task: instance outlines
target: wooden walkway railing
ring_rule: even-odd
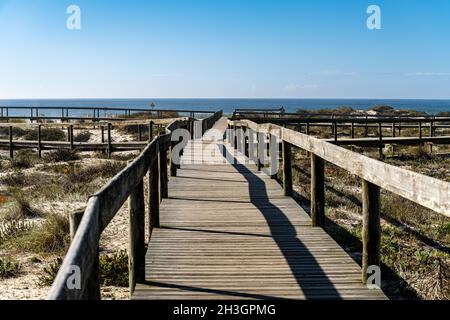
[[[160,118],[170,118],[177,113],[190,116],[192,118],[196,118],[196,115],[206,115],[206,119],[217,111],[180,109],[152,109],[132,108],[120,107],[116,108],[108,107],[75,107],[63,106],[59,107],[41,106],[0,106],[0,121],[7,121],[21,119],[27,119],[31,121],[58,120],[64,121],[77,120],[103,121],[124,120],[128,120],[133,117],[133,114],[145,114],[151,117]],[[46,116],[41,114],[42,111],[61,114],[60,115]],[[103,116],[100,115],[102,111]]]
[[[325,214],[325,177],[324,166],[326,161],[346,170],[350,173],[361,178],[362,185],[363,225],[362,235],[363,241],[362,273],[363,281],[366,281],[368,265],[380,265],[380,241],[381,237],[380,216],[380,188],[384,189],[421,205],[445,216],[450,217],[450,183],[387,164],[310,136],[270,123],[258,124],[249,120],[229,121],[230,133],[228,139],[236,148],[240,146],[251,159],[257,161],[259,169],[263,166],[258,155],[262,154],[264,145],[272,137],[278,139],[283,148],[282,156],[283,162],[283,185],[286,195],[292,195],[291,147],[295,146],[310,153],[311,157],[311,215],[313,226],[323,226]],[[236,133],[236,129],[241,129],[245,133]],[[278,159],[271,159],[272,163],[278,162]]]
[[[65,300],[100,299],[99,266],[99,240],[102,233],[127,199],[129,199],[129,221],[130,225],[129,238],[129,272],[130,290],[133,291],[136,282],[143,281],[145,260],[145,241],[144,237],[145,229],[144,176],[149,172],[149,201],[148,205],[150,216],[149,230],[159,226],[159,205],[162,198],[167,197],[168,173],[168,152],[174,147],[176,142],[172,141],[172,133],[175,129],[182,128],[189,129],[189,121],[175,121],[167,127],[167,133],[156,137],[152,141],[138,157],[98,192],[90,197],[79,226],[76,233],[48,296],[50,300]],[[222,111],[214,113],[210,118],[204,120],[206,130],[222,116]],[[171,162],[170,169],[171,175],[176,175],[177,165]]]
[[[49,150],[66,149],[84,151],[93,151],[100,150],[105,151],[111,156],[112,153],[118,151],[141,150],[147,146],[148,142],[152,141],[156,131],[162,130],[168,125],[176,120],[189,122],[189,127],[192,127],[193,118],[177,118],[173,119],[157,119],[145,121],[142,120],[89,123],[79,123],[75,124],[65,123],[48,123],[32,124],[16,123],[6,124],[0,123],[0,128],[8,128],[8,139],[0,139],[0,149],[5,149],[9,150],[10,159],[14,159],[14,150],[27,149],[36,149],[40,159],[44,150]],[[135,127],[137,133],[138,141],[128,142],[114,142],[112,138],[112,130],[124,127]],[[96,130],[100,131],[101,142],[79,142],[75,141],[74,130],[86,130],[91,131]],[[42,130],[54,128],[66,130],[67,141],[50,141],[42,139]],[[37,140],[14,140],[14,131],[16,128],[21,129],[33,129],[37,130]],[[143,134],[144,130],[149,132],[147,138]]]

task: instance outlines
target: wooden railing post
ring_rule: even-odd
[[[292,196],[292,176],[291,155],[291,146],[288,142],[284,141],[283,141],[282,145],[283,157],[283,181],[284,195],[287,196]]]
[[[74,238],[77,230],[82,220],[84,213],[85,210],[84,209],[80,209],[69,213],[69,218],[70,234],[71,240],[72,242]]]
[[[366,122],[365,120],[364,136],[367,137],[368,137],[369,130],[368,129],[368,118],[367,114],[365,118]]]
[[[129,197],[129,273],[129,282],[130,296],[134,291],[136,283],[143,283],[145,280],[145,215],[144,192],[144,185],[142,180],[131,193]]]
[[[268,136],[269,142],[270,170],[270,175],[271,179],[277,179],[278,175],[279,167],[279,151],[280,147],[276,136],[269,133]]]
[[[104,126],[101,126],[101,140],[102,144],[105,143],[104,130]]]
[[[154,136],[153,135],[153,129],[154,123],[152,120],[149,124],[149,142],[151,142],[152,141]]]
[[[324,165],[324,160],[313,153],[311,153],[311,211],[312,227],[323,227],[325,220],[325,188]]]
[[[170,164],[170,176],[172,177],[176,177],[177,175],[178,164],[174,163],[173,151],[178,142],[175,141],[171,141],[170,154],[171,163]]]
[[[142,140],[142,135],[141,126],[139,123],[138,128],[138,141],[141,142]]]
[[[379,142],[378,143],[379,155],[379,159],[382,160],[383,158],[383,144],[382,139],[383,141],[382,125],[380,121],[378,124],[378,125]]]
[[[74,150],[74,136],[73,125],[71,124],[69,128],[70,128],[70,149],[73,150]]]
[[[362,268],[362,280],[365,285],[368,277],[367,272],[368,267],[373,265],[378,266],[380,265],[380,244],[381,238],[380,215],[380,191],[379,187],[363,179],[362,184],[363,221],[362,238],[363,245]]]
[[[419,151],[422,152],[423,145],[422,138],[423,140],[422,129],[422,121],[419,121]]]
[[[244,155],[247,157],[249,157],[249,151],[248,134],[248,128],[247,130],[244,126],[242,130],[243,140],[243,145]]]
[[[265,158],[264,151],[264,133],[258,131],[256,132],[257,146],[257,158],[256,160],[257,164],[257,168],[260,172],[263,166],[263,162]]]
[[[337,122],[335,120],[333,123],[333,131],[334,141],[337,142],[338,138]]]
[[[108,123],[107,131],[107,135],[108,151],[108,157],[111,158],[112,152],[112,137],[111,139],[112,124],[110,123]]]
[[[13,127],[11,126],[9,126],[9,151],[10,159],[12,159],[14,158],[13,141]]]
[[[41,126],[39,123],[38,128],[38,156],[40,158],[42,158],[42,153],[41,136]]]
[[[71,143],[70,142],[70,126],[67,126],[66,130],[67,128],[67,142]],[[62,130],[64,127],[63,125]]]
[[[149,194],[149,211],[150,215],[149,234],[150,235],[153,228],[157,228],[160,226],[159,217],[160,198],[159,181],[159,167],[158,156],[157,156],[159,148],[159,144],[157,141],[156,146],[156,159],[154,159],[149,172],[149,186],[148,190]]]
[[[168,168],[167,153],[167,149],[163,146],[164,148],[160,150],[159,155],[159,160],[160,170],[159,168],[160,176],[160,192],[161,202],[163,198],[168,198]]]

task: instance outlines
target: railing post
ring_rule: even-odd
[[[70,128],[70,149],[73,150],[74,150],[74,138],[73,125],[71,124],[69,128]]]
[[[362,184],[363,221],[362,238],[363,245],[362,268],[362,282],[366,285],[368,276],[367,271],[369,266],[380,266],[380,244],[381,238],[380,215],[380,191],[379,187],[363,179]]]
[[[396,138],[394,137],[396,137],[395,126],[395,122],[393,122],[392,125],[392,130],[391,128],[392,132],[392,137]]]
[[[313,153],[311,153],[311,211],[312,227],[323,227],[325,220],[325,188],[324,165],[324,160]]]
[[[368,117],[366,114],[365,118],[366,122],[365,120],[365,126],[364,133],[365,137],[368,137]]]
[[[337,128],[337,123],[335,120],[333,123],[333,132],[334,140],[336,143],[338,139]]]
[[[158,161],[159,145],[159,140],[156,143],[156,149],[155,158],[151,166],[149,173],[149,186],[148,190],[149,194],[149,210],[150,214],[149,235],[151,235],[152,228],[159,228],[160,224],[159,220],[160,193],[159,188],[159,165]]]
[[[74,238],[77,230],[82,220],[84,213],[85,209],[82,209],[72,212],[69,213],[70,236],[72,242]]]
[[[138,128],[138,141],[141,142],[142,140],[142,135],[141,126],[139,123]]]
[[[279,151],[280,147],[276,136],[269,133],[268,136],[269,142],[269,146],[270,152],[269,150],[270,160],[270,175],[271,179],[277,179],[278,175],[279,167]]]
[[[102,144],[105,143],[104,131],[104,127],[102,124],[101,129],[101,142]]]
[[[263,166],[263,162],[265,158],[264,151],[264,133],[258,131],[256,132],[257,144],[257,168],[260,172]]]
[[[165,198],[168,198],[168,167],[167,154],[167,150],[164,145],[159,147],[164,147],[160,150],[159,154],[160,176],[160,185],[161,191],[160,189],[161,195],[160,193],[161,201]]]
[[[42,158],[42,154],[41,137],[41,126],[39,123],[38,128],[38,156],[40,158]]]
[[[351,130],[350,134],[352,140],[353,139],[355,138],[355,126],[353,121],[351,124]]]
[[[249,151],[248,134],[248,128],[247,130],[244,126],[242,130],[243,139],[243,143],[244,155],[247,157],[249,157]]]
[[[178,164],[174,163],[173,150],[179,142],[178,143],[175,141],[171,141],[170,154],[170,160],[171,158],[170,167],[170,176],[172,177],[176,177],[177,175]]]
[[[379,150],[379,159],[382,160],[383,158],[383,144],[382,139],[383,141],[382,125],[380,121],[378,124],[379,144],[378,148]]]
[[[421,153],[423,145],[422,141],[423,137],[422,132],[422,121],[419,120],[419,150]]]
[[[149,142],[151,142],[152,141],[154,136],[153,135],[153,129],[154,123],[152,120],[149,124]]]
[[[13,141],[13,127],[11,126],[9,126],[9,149],[10,159],[12,159],[14,158]]]
[[[292,196],[292,177],[291,156],[291,146],[289,142],[283,141],[282,145],[283,155],[283,179],[284,195],[287,196]]]
[[[111,158],[112,152],[112,137],[111,139],[112,124],[110,123],[108,123],[107,131],[107,135],[108,151],[108,157]]]
[[[145,215],[144,192],[144,186],[142,179],[129,196],[129,282],[130,296],[134,291],[136,283],[143,283],[145,280]]]
[[[238,140],[236,127],[237,126],[233,125],[233,145],[234,143],[233,147],[236,151],[238,147]]]

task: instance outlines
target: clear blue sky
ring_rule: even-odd
[[[257,0],[188,1],[174,0],[125,1],[105,0],[0,0],[0,99],[17,98],[226,98],[230,97],[341,98],[450,98],[450,0],[376,0],[372,1],[356,0],[273,1]],[[67,8],[71,3],[81,7],[82,30],[70,31],[66,28]],[[366,8],[372,4],[380,5],[382,12],[382,30],[368,30]]]

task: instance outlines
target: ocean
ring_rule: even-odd
[[[214,110],[223,110],[225,114],[230,114],[237,108],[250,108],[254,109],[269,108],[277,108],[284,107],[287,112],[294,112],[300,109],[316,110],[319,109],[333,109],[342,106],[346,106],[361,110],[365,110],[377,105],[388,105],[398,109],[407,109],[427,112],[429,114],[436,114],[440,112],[450,112],[450,100],[388,99],[155,99],[150,98],[146,99],[58,99],[50,100],[46,99],[36,100],[0,100],[0,107],[11,106],[36,107],[101,107],[124,108],[122,107],[149,109],[151,102],[156,105],[155,110],[162,109],[171,109]],[[10,116],[17,115],[29,115],[29,111],[21,110],[10,112]],[[47,116],[59,115],[58,111],[43,110],[39,112]]]

